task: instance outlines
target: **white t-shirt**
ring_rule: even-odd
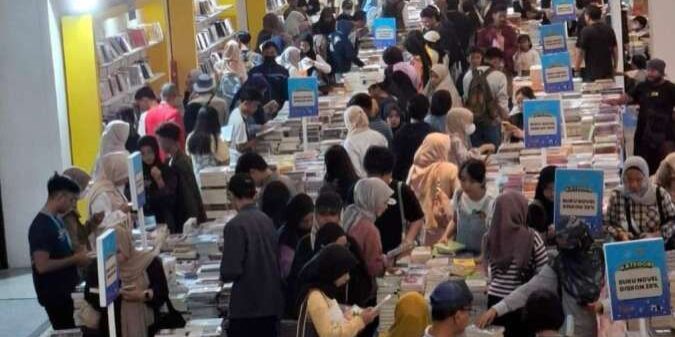
[[[366,173],[363,167],[363,160],[368,149],[372,146],[377,146],[388,147],[388,140],[380,133],[371,129],[367,129],[369,130],[349,136],[344,141],[343,145],[349,156],[356,172],[359,177],[367,177]]]
[[[238,107],[234,109],[229,117],[229,121],[228,125],[231,129],[230,150],[230,165],[235,166],[241,154],[237,149],[237,145],[244,144],[248,142],[247,127],[240,110]]]
[[[140,137],[142,137],[146,135],[146,129],[145,122],[147,114],[147,111],[144,112],[143,111],[139,118],[138,129],[139,130],[137,130]]]

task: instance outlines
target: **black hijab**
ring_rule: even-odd
[[[157,139],[151,135],[147,135],[140,138],[138,142],[138,147],[139,149],[146,146],[151,148],[154,153],[155,157],[155,162],[151,165],[147,165],[143,160],[143,173],[146,180],[152,175],[150,173],[152,168],[156,166],[161,169],[163,168],[163,163],[161,162],[159,145]],[[151,179],[150,181],[155,181]]]
[[[554,183],[555,179],[555,172],[557,168],[556,166],[547,166],[541,170],[536,188],[535,196],[535,200],[539,201],[544,207],[546,211],[546,217],[547,225],[553,224],[554,218],[554,202],[547,199],[544,195],[544,191],[548,185]]]
[[[335,223],[327,223],[318,230],[316,234],[316,240],[314,248],[314,255],[318,254],[321,249],[335,242],[339,238],[347,235],[340,225]]]
[[[310,230],[302,229],[300,226],[305,216],[313,212],[314,208],[313,201],[308,195],[303,193],[297,195],[290,200],[286,208],[286,224],[282,227],[279,242],[280,245],[285,245],[295,250],[300,239],[307,234],[309,234]]]
[[[575,220],[563,230],[559,232],[556,236],[559,254],[554,261],[552,267],[556,271],[560,283],[565,291],[576,299],[578,304],[582,306],[592,303],[598,300],[604,279],[604,260],[601,248],[595,244],[587,225],[581,221]]]
[[[423,36],[422,32],[418,30],[413,30],[408,33],[404,42],[404,45],[407,51],[413,55],[420,57],[423,65],[423,72],[422,77],[423,83],[425,87],[429,79],[430,74],[429,74],[432,64],[431,60],[427,52],[425,47],[426,43]]]
[[[303,41],[309,44],[310,48],[311,49],[307,52],[301,51],[303,57],[307,57],[313,60],[316,60],[316,53],[314,49],[314,41],[313,36],[310,32],[305,32],[300,35],[298,41]]]

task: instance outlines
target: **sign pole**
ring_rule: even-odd
[[[116,337],[115,310],[114,302],[118,296],[120,289],[119,270],[117,264],[117,246],[116,233],[114,229],[110,228],[98,237],[96,241],[97,265],[97,274],[99,282],[99,303],[100,307],[107,307],[109,331],[110,337]]]
[[[148,245],[147,234],[145,222],[144,212],[143,207],[139,207],[137,211],[138,217],[139,229],[141,232],[142,249],[147,251]]]
[[[650,336],[647,328],[647,321],[645,318],[641,318],[638,320],[639,326],[640,336],[643,337],[648,337]]]
[[[109,336],[112,337],[117,337],[116,334],[115,312],[115,305],[114,300],[107,308],[108,323],[109,329]]]
[[[303,151],[306,152],[308,151],[308,124],[307,119],[306,117],[302,117],[302,122],[303,142]]]

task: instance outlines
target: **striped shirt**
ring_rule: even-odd
[[[504,298],[528,280],[522,280],[520,271],[513,262],[507,270],[497,270],[492,262],[489,269],[490,281],[488,287],[488,295]],[[548,256],[544,242],[536,232],[530,231],[534,237],[534,245],[531,260],[529,266],[535,272],[531,275],[535,275],[548,261]]]

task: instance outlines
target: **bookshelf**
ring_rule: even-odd
[[[65,71],[72,163],[87,170],[91,170],[98,150],[103,121],[113,113],[120,105],[133,103],[134,92],[146,84],[157,90],[170,79],[170,41],[168,37],[167,0],[135,0],[134,7],[135,19],[130,19],[128,15],[130,9],[126,4],[105,8],[95,12],[79,15],[65,15],[60,18]]]
[[[171,37],[173,61],[176,67],[176,83],[181,87],[192,69],[199,69],[206,73],[212,73],[214,64],[220,59],[222,50],[227,42],[236,36],[236,29],[234,25],[237,16],[235,0],[169,0],[169,14],[172,30]]]

